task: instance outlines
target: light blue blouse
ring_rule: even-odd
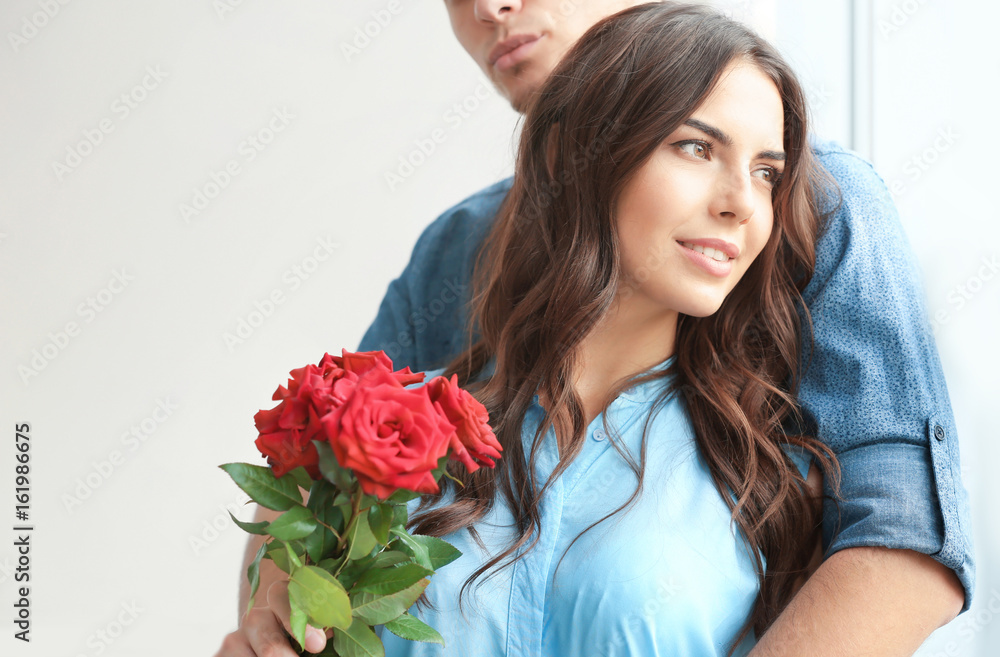
[[[378,627],[388,657],[447,656],[465,657],[605,655],[704,657],[724,654],[750,613],[759,587],[743,535],[731,524],[730,511],[714,485],[696,443],[683,403],[674,398],[661,408],[649,426],[644,490],[634,505],[589,530],[566,552],[570,542],[592,523],[620,506],[633,492],[637,480],[601,425],[606,413],[611,428],[618,430],[619,444],[638,460],[642,428],[655,400],[667,382],[663,379],[632,387],[590,423],[584,448],[546,492],[541,505],[542,530],[539,541],[525,556],[478,587],[469,586],[459,612],[458,593],[467,576],[508,545],[513,534],[513,519],[501,495],[493,510],[475,526],[489,551],[484,553],[465,529],[443,537],[464,554],[435,573],[426,592],[435,609],[411,607],[410,612],[441,632],[447,646],[406,641]],[[535,471],[538,483],[544,483],[558,464],[557,438],[551,426],[544,437]],[[525,419],[522,435],[526,455],[543,412],[536,395]],[[788,452],[804,476],[810,466],[810,455],[788,446]],[[745,655],[756,641],[751,631],[734,654]],[[427,371],[428,380],[444,370]],[[666,369],[670,360],[650,369]],[[410,502],[411,515],[419,500]]]

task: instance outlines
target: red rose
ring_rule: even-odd
[[[343,358],[329,357],[332,359],[341,360],[343,368],[360,376],[378,365],[392,372],[393,364],[383,351],[367,352],[349,352],[342,350]],[[423,382],[425,377],[423,373],[412,373],[408,366],[391,374],[404,386],[414,383]]]
[[[340,465],[353,471],[365,493],[385,499],[401,488],[422,493],[435,493],[440,490],[431,472],[437,467],[439,459],[446,455],[455,428],[434,406],[423,387],[408,390],[389,369],[378,362],[360,377],[349,400],[322,419],[333,451]]]
[[[450,379],[440,376],[434,378],[425,385],[432,401],[438,404],[450,422],[454,425],[456,430],[451,441],[452,454],[451,458],[462,462],[470,472],[474,472],[482,465],[495,466],[494,458],[500,458],[502,449],[489,423],[489,416],[486,408],[467,391],[457,385],[457,375],[453,374]]]
[[[274,473],[278,477],[299,466],[304,466],[313,479],[320,478],[317,452],[311,441],[315,439],[323,439],[319,418],[332,408],[332,399],[329,386],[324,380],[318,367],[309,365],[291,371],[287,386],[279,386],[272,398],[281,402],[273,409],[260,411],[253,417],[259,434],[255,443],[258,449],[266,458]]]
[[[281,411],[280,407],[271,411],[260,411],[255,418],[259,426],[276,427],[273,431],[261,431],[255,443],[258,449],[266,458],[276,477],[280,477],[299,466],[304,466],[312,479],[321,479],[321,474],[318,465],[318,455],[313,440],[322,440],[326,438],[321,422],[314,409],[308,408],[308,419],[303,428],[285,429],[278,428],[276,424],[270,424],[269,414],[276,410]]]
[[[342,349],[342,357],[325,354],[319,365],[325,380],[332,382],[345,377],[355,381],[359,377],[375,367],[382,367],[390,372],[404,386],[413,383],[422,382],[425,378],[423,373],[412,373],[408,366],[401,370],[392,373],[393,364],[383,351],[365,352],[349,352]]]
[[[255,443],[260,452],[265,456],[275,475],[279,477],[298,466],[304,466],[314,480],[322,477],[318,467],[318,455],[311,440],[327,440],[321,419],[334,409],[344,404],[352,396],[359,377],[375,367],[382,367],[403,385],[423,381],[425,375],[412,373],[408,367],[393,373],[391,360],[381,351],[352,353],[342,349],[342,357],[325,354],[318,365],[309,365],[291,371],[287,386],[279,386],[271,399],[280,402],[275,408],[258,412],[254,419],[259,435]]]

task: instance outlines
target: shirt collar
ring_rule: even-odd
[[[622,393],[621,398],[638,403],[647,403],[656,397],[673,378],[672,376],[663,376],[648,381],[637,384]],[[664,372],[675,363],[675,356],[672,356],[636,375],[636,377],[643,376],[656,372]]]
[[[623,392],[619,399],[642,404],[653,400],[674,377],[666,376],[637,384]],[[675,361],[675,356],[672,356],[636,375],[641,376],[655,372],[665,372]],[[495,372],[496,357],[494,356],[484,367],[482,378],[487,378]],[[536,393],[532,400],[534,405],[538,405],[539,397]]]

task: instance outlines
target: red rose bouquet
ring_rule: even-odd
[[[220,466],[257,504],[283,513],[271,523],[233,521],[247,532],[267,537],[247,571],[251,589],[250,610],[258,587],[260,559],[268,558],[289,575],[289,598],[293,636],[303,646],[306,624],[335,631],[324,655],[384,655],[382,643],[371,627],[379,625],[405,639],[445,644],[440,634],[407,612],[425,589],[433,572],[462,555],[441,538],[408,533],[406,503],[424,493],[439,493],[438,482],[450,458],[460,461],[471,473],[484,465],[492,468],[502,449],[491,429],[486,409],[457,383],[457,377],[435,377],[419,388],[406,386],[424,381],[424,373],[396,370],[384,352],[343,353],[340,357],[325,354],[319,364],[291,370],[287,386],[279,386],[272,398],[280,404],[269,410],[261,410],[254,418],[259,435],[255,443],[270,467],[233,463]],[[300,488],[310,491],[304,503]]]

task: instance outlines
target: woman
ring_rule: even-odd
[[[441,493],[411,503],[412,531],[443,536],[464,554],[435,575],[415,613],[442,633],[448,648],[408,642],[382,631],[387,655],[744,655],[787,602],[816,554],[818,514],[805,485],[810,463],[836,480],[834,455],[818,441],[793,429],[801,424],[794,398],[801,329],[809,322],[799,295],[811,275],[820,213],[813,199],[824,180],[808,149],[804,95],[792,72],[772,48],[743,26],[702,7],[662,3],[628,9],[593,27],[566,56],[527,110],[512,188],[478,260],[469,349],[446,367],[485,404],[505,453],[495,469],[452,470],[464,487],[446,482]]]

